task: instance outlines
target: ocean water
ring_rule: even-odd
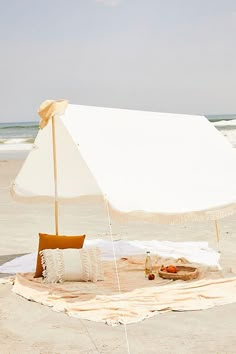
[[[37,122],[18,122],[14,123],[0,123],[0,144],[32,144],[38,132],[39,128],[39,123]]]
[[[209,121],[224,135],[233,146],[235,149],[236,147],[236,114],[232,114],[230,115],[212,115],[206,116]]]
[[[15,123],[0,123],[0,151],[15,150],[24,150],[25,148],[30,149],[30,144],[33,144],[35,138],[38,132],[39,128],[39,122],[17,122]],[[229,140],[232,145],[236,148],[236,114],[229,115],[210,115],[206,116],[209,121]]]

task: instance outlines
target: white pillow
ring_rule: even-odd
[[[104,280],[104,275],[102,267],[101,257],[101,253],[99,248],[94,248],[90,248],[74,249],[69,248],[67,249],[45,249],[40,252],[41,257],[41,261],[43,268],[43,275],[45,282],[50,283],[62,283],[65,281],[90,281],[95,282],[99,280]]]

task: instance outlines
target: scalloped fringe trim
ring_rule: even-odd
[[[80,251],[80,255],[82,264],[82,273],[83,271],[82,279],[83,281],[88,282],[91,278],[94,275],[90,274],[91,265],[90,264],[89,254],[87,250],[85,249]]]
[[[58,283],[56,282],[63,283],[64,281],[64,265],[62,253],[60,249],[56,249],[55,256],[54,258],[54,256],[50,249],[48,251],[47,249],[45,250],[40,251],[41,261],[41,265],[42,263],[43,270],[42,275],[43,273],[44,281],[47,283]]]
[[[104,280],[104,273],[101,258],[101,254],[100,250],[96,247],[95,248],[91,247],[92,248],[88,247],[90,248],[80,250],[80,255],[82,264],[83,276],[83,281],[89,281],[96,282],[99,280]]]
[[[63,254],[61,249],[56,249],[56,266],[58,279],[59,283],[63,283],[65,281],[64,277],[65,273],[64,261]]]
[[[42,251],[39,252],[39,253],[41,257],[41,262],[43,269],[42,275],[46,282],[49,282],[49,266],[51,269],[54,265],[53,258],[51,254],[46,255],[46,251],[44,250]],[[48,262],[48,268],[46,265]]]

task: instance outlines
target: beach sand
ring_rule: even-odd
[[[127,353],[124,326],[112,328],[106,325],[72,318],[62,313],[55,313],[49,308],[26,300],[11,292],[11,285],[0,285],[0,353],[40,353],[44,354],[69,353],[105,353],[110,354]],[[204,311],[184,312],[173,312],[162,314],[136,324],[128,325],[127,329],[131,353],[202,353],[236,353],[236,339],[235,335],[236,321],[236,304],[212,308]],[[38,232],[54,233],[54,216],[53,205],[40,204],[18,204],[12,200],[9,191],[9,185],[16,175],[24,160],[6,160],[0,162],[0,223],[1,227],[0,248],[0,264],[16,255],[32,252],[37,250]],[[114,239],[136,240],[149,240],[153,239],[175,241],[209,241],[209,246],[216,249],[215,229],[214,222],[169,226],[152,225],[145,223],[135,223],[120,225],[113,221],[112,226]],[[86,234],[88,238],[99,238],[110,239],[108,222],[104,204],[95,205],[87,202],[60,206],[60,222],[59,226],[61,234]],[[224,268],[231,269],[236,274],[236,217],[232,216],[219,221],[221,242],[221,264]]]

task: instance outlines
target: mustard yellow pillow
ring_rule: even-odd
[[[65,249],[70,248],[79,249],[83,247],[84,239],[85,239],[85,235],[77,236],[58,236],[39,233],[39,238],[38,253],[36,267],[35,276],[33,277],[37,278],[42,276],[43,268],[41,263],[41,259],[40,252],[41,251],[45,249]]]

